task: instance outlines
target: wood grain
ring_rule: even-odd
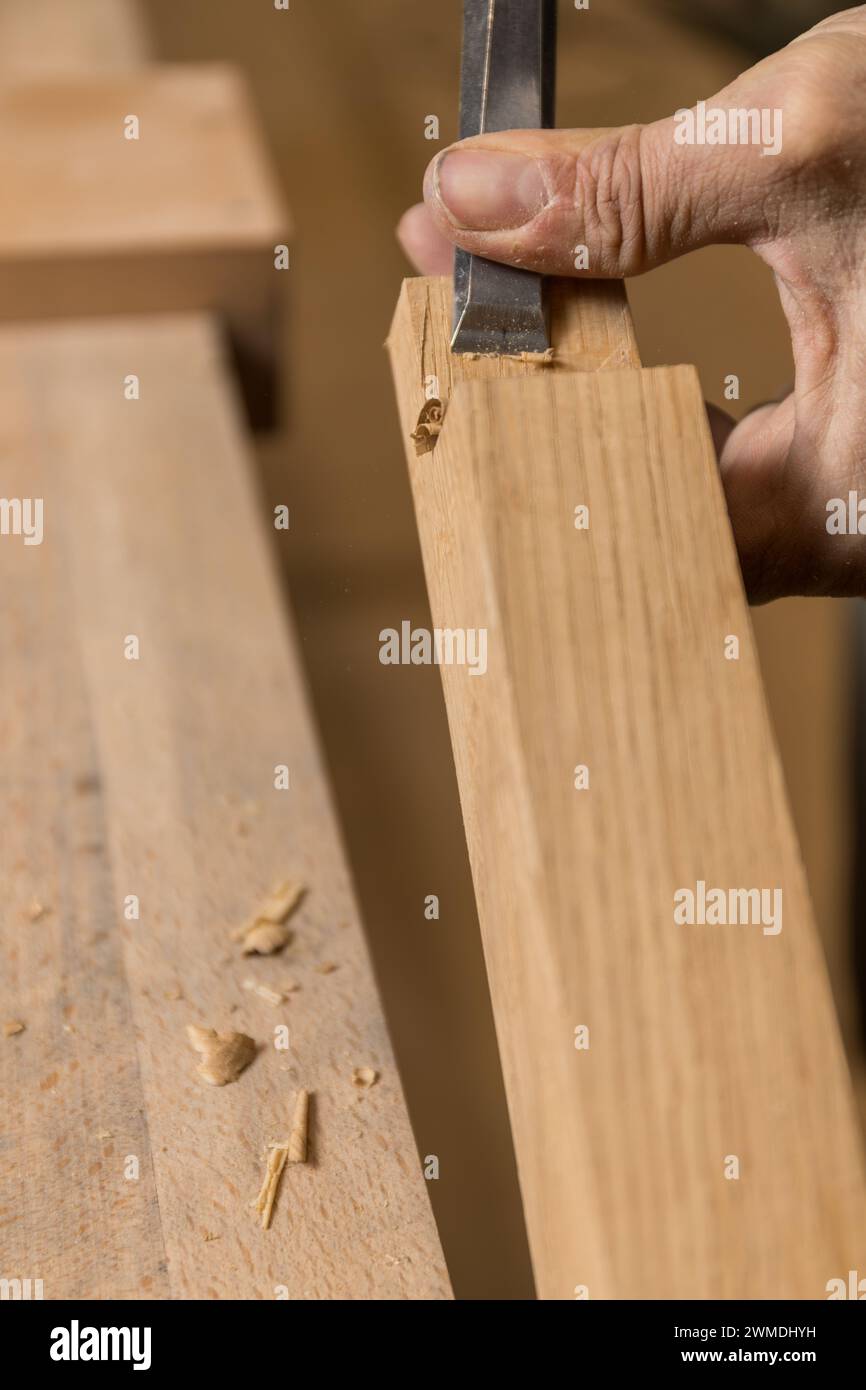
[[[0,1015],[23,1020],[26,1032],[0,1042],[0,1213],[4,1276],[44,1278],[46,1298],[447,1298],[448,1281],[352,894],[292,638],[281,611],[268,534],[253,498],[248,457],[213,323],[195,315],[7,328],[0,333],[0,469],[5,497],[44,497],[45,541],[27,548],[18,535],[0,537],[0,580],[4,596],[0,721],[4,826],[0,855],[4,902]],[[280,957],[243,958],[230,936],[281,878],[303,879],[309,892],[292,920],[295,938]],[[286,1136],[299,1088],[311,1091],[310,1163],[286,1171],[269,1232],[258,1229],[250,1205],[262,1183],[264,1146]],[[248,1032],[261,1045],[258,1057],[236,1083],[216,1090],[200,1082],[185,1024]],[[277,1009],[242,986],[248,977],[277,989],[291,977],[300,987]],[[380,1079],[368,1090],[353,1085],[354,1067],[374,1067]],[[140,375],[141,400],[124,399],[124,378]],[[140,900],[140,920],[125,920],[124,903],[132,893]],[[275,1049],[275,1025],[289,1027],[290,1051]],[[273,787],[278,764],[290,768],[290,790]],[[138,1181],[123,1177],[128,1154],[141,1162]],[[140,660],[123,656],[127,636],[140,639]],[[27,908],[37,896],[48,911],[32,921]]]
[[[495,364],[454,359],[443,431],[434,452],[417,458],[409,439],[430,360],[445,380],[448,327],[441,284],[412,280],[405,285],[390,343],[434,622],[440,627],[487,628],[489,670],[475,679],[465,667],[443,666],[442,674],[539,1295],[567,1299],[585,1287],[592,1298],[822,1298],[828,1280],[862,1267],[866,1253],[866,1186],[850,1086],[758,672],[750,624],[696,374],[690,367],[584,372]],[[700,880],[710,887],[782,889],[783,929],[771,937],[758,925],[677,925],[673,895]],[[578,505],[589,506],[590,530],[573,527]],[[589,789],[575,790],[574,769],[589,767]],[[575,1048],[575,1028],[589,1028],[589,1049]],[[739,639],[739,660],[725,659],[729,636]],[[731,1156],[739,1161],[739,1179],[724,1176]]]

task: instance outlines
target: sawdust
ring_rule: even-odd
[[[555,361],[555,349],[551,347],[541,352],[524,351],[519,353],[509,354],[486,353],[472,352],[454,354],[468,361],[474,361],[499,357],[506,361],[520,362],[541,367],[552,365]]]
[[[268,1229],[271,1222],[274,1204],[286,1164],[307,1163],[308,1148],[309,1092],[302,1089],[297,1094],[291,1132],[287,1140],[269,1145],[265,1176],[258,1196],[252,1204],[260,1215],[262,1229]]]
[[[35,923],[39,921],[50,912],[50,909],[38,899],[34,898],[25,910],[25,914],[27,918],[31,923]]]
[[[339,967],[335,962],[330,961],[326,961],[315,967],[317,973],[324,975],[329,975],[337,971]]]
[[[375,1085],[379,1078],[379,1074],[375,1069],[368,1067],[359,1067],[354,1069],[353,1076],[353,1084],[357,1087],[363,1089],[367,1089]]]
[[[253,1039],[243,1033],[229,1032],[217,1034],[215,1030],[203,1028],[196,1025],[187,1025],[187,1035],[192,1046],[202,1057],[197,1069],[199,1076],[211,1085],[220,1086],[234,1082],[255,1057],[256,1045]]]
[[[294,880],[287,880],[273,888],[269,897],[244,925],[232,932],[232,939],[242,942],[242,954],[272,954],[282,949],[292,938],[292,934],[284,923],[295,910],[305,895],[306,889],[304,885]]]
[[[252,979],[247,979],[243,981],[242,988],[257,995],[266,1002],[274,1006],[277,1006],[285,1002],[285,993],[271,988]]]
[[[533,365],[542,366],[552,365],[555,357],[554,349],[551,347],[542,352],[523,352],[513,355],[509,354],[509,360],[514,360]]]

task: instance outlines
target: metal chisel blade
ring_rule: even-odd
[[[554,122],[556,32],[556,0],[464,0],[460,138],[498,130],[549,127]],[[455,254],[455,306],[452,351],[504,355],[546,351],[550,345],[542,277],[531,272],[499,264],[458,249]]]

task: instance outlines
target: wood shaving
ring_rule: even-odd
[[[283,948],[291,939],[292,934],[284,924],[298,906],[306,892],[305,886],[294,880],[287,880],[273,888],[270,895],[252,917],[241,927],[232,933],[232,939],[243,943],[242,948],[244,954],[271,954]]]
[[[359,1067],[354,1069],[353,1076],[353,1084],[357,1087],[365,1089],[369,1088],[376,1084],[379,1078],[379,1073],[375,1069],[368,1067]]]
[[[2,1024],[2,1034],[6,1038],[19,1034],[25,1030],[25,1024],[17,1020],[12,1020]]]
[[[294,880],[288,880],[272,888],[271,894],[255,915],[255,922],[265,921],[272,923],[283,923],[300,903],[306,891],[304,885]]]
[[[202,1079],[213,1085],[220,1086],[234,1082],[256,1055],[256,1045],[253,1039],[243,1033],[229,1032],[217,1034],[215,1030],[203,1028],[196,1025],[188,1025],[186,1030],[191,1045],[202,1057],[197,1070]]]
[[[328,975],[333,973],[338,969],[338,965],[335,963],[330,961],[326,961],[317,966],[316,969],[317,973],[324,975]]]
[[[35,923],[42,919],[51,910],[35,897],[27,907],[25,915],[31,923]]]
[[[273,989],[252,979],[248,979],[243,981],[242,987],[246,990],[256,994],[265,1001],[275,1006],[277,1006],[285,1002],[285,997],[284,993]]]
[[[306,1163],[307,1157],[309,1102],[309,1092],[300,1089],[296,1100],[290,1139],[269,1145],[265,1176],[258,1196],[252,1204],[261,1217],[260,1226],[266,1230],[270,1226],[274,1205],[284,1169],[287,1163]]]
[[[287,1158],[287,1144],[269,1146],[265,1177],[259,1194],[254,1204],[261,1217],[261,1228],[267,1230],[270,1225],[274,1203]]]
[[[288,1148],[288,1162],[293,1163],[306,1163],[308,1150],[309,1104],[309,1092],[304,1089],[300,1089],[297,1096]]]
[[[243,939],[242,954],[247,955],[255,954],[264,955],[274,954],[284,948],[292,939],[292,933],[285,924],[278,924],[266,922],[261,922],[250,927]]]
[[[428,399],[421,410],[415,430],[410,437],[415,445],[416,453],[419,457],[433,450],[443,425],[444,410],[442,401],[437,399]]]

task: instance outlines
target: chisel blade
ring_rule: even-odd
[[[460,138],[507,129],[550,127],[554,120],[556,38],[556,0],[464,0],[464,21],[461,90]],[[455,254],[453,352],[507,355],[545,352],[550,345],[542,276],[500,264],[458,249]]]

